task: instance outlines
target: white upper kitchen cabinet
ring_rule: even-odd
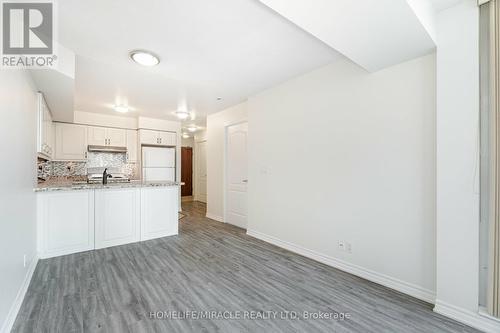
[[[48,155],[50,159],[53,159],[55,154],[55,125],[53,122],[53,120],[49,111],[47,111],[48,113],[47,121],[45,123],[45,130],[46,144],[48,147]]]
[[[90,126],[88,129],[88,145],[111,146],[116,146],[125,147],[127,143],[127,135],[126,130],[122,129],[112,128],[98,127],[94,127]]]
[[[107,132],[108,145],[113,146],[122,147],[126,147],[127,143],[127,132],[125,129],[109,128],[108,127]]]
[[[169,132],[149,130],[139,130],[140,142],[142,144],[151,145],[174,146],[176,145],[177,139],[176,141],[177,135],[175,132]]]
[[[38,251],[42,259],[57,256],[94,249],[94,190],[81,190],[79,191],[63,191],[40,193],[37,195],[38,233]]]
[[[95,191],[95,248],[98,249],[140,241],[140,227],[141,223],[140,218],[140,189],[136,188],[130,188],[126,189],[106,189]]]
[[[100,145],[102,146],[106,145],[106,138],[107,140],[106,132],[106,128],[102,127],[88,127],[88,145]]]
[[[127,130],[126,132],[127,136],[126,141],[127,139],[127,161],[131,163],[139,162],[138,161],[138,134],[136,130]]]
[[[37,152],[43,157],[48,159],[52,159],[54,155],[54,128],[52,116],[47,104],[44,98],[42,93],[38,93],[38,122],[37,145]]]
[[[139,130],[140,143],[142,144],[153,145],[158,145],[159,143],[158,131],[146,130],[141,130],[143,129]]]
[[[160,144],[163,145],[174,146],[176,145],[176,141],[177,135],[175,132],[158,132],[159,134]]]
[[[56,139],[55,137],[56,145],[54,160],[66,161],[68,160],[75,161],[82,161],[87,159],[87,126],[62,123],[56,123],[55,126]]]

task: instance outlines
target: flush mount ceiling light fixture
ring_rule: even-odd
[[[143,50],[135,50],[130,52],[130,58],[135,62],[141,65],[146,66],[154,66],[158,64],[159,64],[160,60],[158,56],[149,51]]]
[[[191,114],[187,111],[181,110],[177,110],[179,111],[175,111],[174,113],[177,117],[178,119],[183,120],[187,119],[190,115]]]
[[[116,105],[112,108],[117,112],[122,113],[127,113],[129,111],[129,107],[124,105]]]
[[[196,132],[198,128],[196,126],[192,125],[188,127],[187,126],[187,130],[190,132]]]

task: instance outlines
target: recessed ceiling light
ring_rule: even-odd
[[[142,50],[135,50],[129,53],[132,60],[141,65],[146,66],[153,66],[158,65],[160,61],[158,57],[151,52]]]
[[[197,127],[193,125],[188,127],[187,126],[187,130],[190,132],[195,132],[197,131]]]
[[[179,111],[175,111],[174,113],[180,120],[184,120],[188,118],[190,114],[189,113],[188,111],[178,110]]]
[[[115,105],[114,108],[115,111],[118,112],[122,113],[126,113],[130,110],[129,109],[127,106],[121,105]]]

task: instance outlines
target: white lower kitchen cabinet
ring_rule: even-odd
[[[41,258],[46,258],[84,251],[90,250],[94,249],[94,190],[82,191],[57,191],[44,193],[40,193],[37,197],[38,229],[38,251]]]
[[[148,185],[140,186],[133,185],[118,185],[104,188],[100,185],[88,185],[90,189],[73,189],[72,185],[55,185],[51,187],[35,189],[37,193],[37,249],[42,259],[68,254],[126,244],[178,234],[178,222],[179,186]]]
[[[141,223],[140,218],[140,189],[136,188],[130,188],[126,189],[104,189],[95,191],[95,248],[97,249],[140,241],[140,227]]]
[[[179,234],[178,233],[178,187],[168,187],[146,188],[141,188],[141,241]]]

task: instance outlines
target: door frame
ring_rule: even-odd
[[[194,176],[193,193],[193,200],[196,201],[200,201],[198,182],[199,178],[198,168],[199,158],[199,145],[202,143],[207,143],[207,139],[204,137],[197,141],[195,139],[194,143],[193,156],[194,154],[193,161],[193,172]],[[208,202],[208,196],[206,192],[206,196],[205,204],[207,200]],[[207,152],[205,152],[205,155],[207,155]]]
[[[244,123],[248,124],[248,120],[244,119],[233,123],[226,124],[224,128],[224,146],[223,157],[224,161],[223,166],[223,222],[227,224],[227,202],[228,192],[227,188],[228,180],[227,181],[228,176],[227,172],[228,168],[227,166],[228,162],[228,155],[227,151],[228,147],[228,131],[229,127],[239,125]],[[247,149],[248,147],[248,139],[247,141]],[[247,192],[248,194],[248,187]]]
[[[195,168],[194,157],[194,147],[186,146],[181,146],[181,181],[182,183],[182,173],[183,169],[182,168],[186,166],[182,163],[183,155],[182,157],[183,151],[184,150],[190,150],[191,152],[191,183],[190,196],[194,198],[195,193],[194,188],[195,177],[195,173],[194,166]],[[181,198],[182,196],[182,186],[181,188]],[[186,186],[187,184],[183,185]]]

